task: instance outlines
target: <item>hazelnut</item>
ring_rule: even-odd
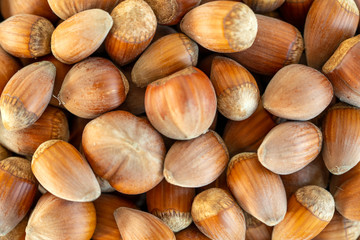
[[[114,216],[121,235],[123,239],[163,239],[174,240],[176,239],[174,234],[166,224],[156,217],[149,213],[125,207],[121,207],[114,211]]]
[[[173,144],[166,155],[164,166],[164,176],[169,183],[179,186],[186,187],[199,187],[204,186],[216,180],[225,169],[229,160],[229,156],[225,144],[219,135],[211,130],[206,133],[194,139],[183,141],[178,141]]]
[[[147,116],[152,125],[161,133],[170,138],[181,140],[192,139],[206,132],[211,125],[214,119],[216,111],[216,97],[214,89],[208,77],[201,71],[194,67],[190,67],[158,80],[148,85],[145,94],[145,108]]]
[[[82,202],[88,202],[97,199],[101,193],[100,187],[92,170],[84,157],[70,144],[61,140],[50,140],[41,144],[37,149],[32,158],[31,168],[35,176],[42,186],[48,191],[58,197],[69,201]]]
[[[69,239],[86,240],[90,239],[94,232],[96,224],[96,211],[92,202],[73,202],[64,200],[56,197],[47,192],[46,194],[41,197],[35,207],[30,217],[26,230],[26,240],[51,239]]]
[[[135,116],[130,113],[123,111],[113,111],[102,115],[89,122],[84,129],[82,139],[82,145],[84,153],[95,173],[109,182],[111,186],[120,192],[127,194],[140,194],[148,191],[160,183],[163,178],[162,172],[165,155],[165,146],[161,136],[150,124],[147,120]]]
[[[36,122],[44,112],[50,101],[53,89],[56,72],[55,66],[51,62],[43,61],[42,62],[34,63],[27,66],[18,71],[9,81],[3,90],[0,100],[0,104],[2,123],[7,130],[12,131],[20,130],[30,126]]]
[[[189,226],[192,222],[190,211],[192,202],[195,195],[195,188],[186,188],[173,185],[164,180],[155,187],[146,193],[146,197],[147,207],[148,211],[159,218],[174,232],[178,232],[184,229]]]

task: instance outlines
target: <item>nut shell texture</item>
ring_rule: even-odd
[[[219,112],[229,119],[236,121],[244,120],[252,115],[257,108],[260,98],[258,86],[253,76],[242,66],[233,60],[228,58],[215,56],[212,63],[210,78],[217,94],[217,103]]]
[[[17,71],[21,69],[21,65],[19,64],[17,60],[10,55],[4,50],[0,47],[0,93],[0,95],[2,91],[6,84],[10,79]]]
[[[313,214],[318,218],[324,221],[330,221],[333,216],[335,208],[334,199],[328,191],[323,188],[313,185],[309,185],[298,189],[295,193],[296,200],[306,208]]]
[[[354,176],[343,183],[338,187],[334,195],[335,202],[336,206],[336,210],[343,216],[348,219],[355,221],[360,221],[360,210],[358,202],[359,201],[358,199],[360,192],[358,187],[360,183],[360,178],[357,174],[357,176]]]
[[[49,193],[47,193],[41,197],[31,215],[26,230],[26,240],[55,239],[66,239],[89,240],[94,232],[96,224],[96,211],[92,202],[72,202],[61,199],[54,196]]]
[[[346,40],[342,42],[338,48],[328,61],[323,66],[322,70],[331,82],[334,88],[335,95],[342,101],[355,106],[360,107],[360,82],[357,73],[360,68],[359,60],[360,50],[360,34],[354,37]]]
[[[310,185],[298,189],[294,195],[290,199],[288,205],[288,210],[283,221],[274,227],[272,235],[272,240],[289,239],[299,239],[308,240],[312,239],[322,231],[328,224],[332,218],[335,210],[335,205],[334,200],[330,193],[321,187]]]
[[[320,0],[314,0],[307,15],[304,30],[304,37],[306,52],[306,56],[308,65],[316,69],[320,69],[323,65],[331,56],[342,41],[353,36],[355,34],[359,20],[359,11],[354,0],[330,0],[326,1]]]
[[[331,221],[321,233],[314,238],[314,240],[336,240],[341,239],[354,240],[358,239],[358,238],[360,234],[360,222],[358,221],[353,221],[348,219],[344,217],[336,211]]]
[[[147,208],[149,212],[158,217],[169,227],[172,231],[177,232],[188,227],[192,222],[192,220],[190,212],[193,199],[195,195],[195,188],[186,188],[173,185],[169,183],[165,180],[146,193],[146,198]]]
[[[114,21],[114,24],[106,40],[105,45],[106,50],[110,57],[118,64],[122,66],[134,60],[137,56],[143,52],[145,48],[149,45],[155,34],[157,23],[155,15],[150,6],[144,0],[126,0],[117,5],[112,12],[111,16]]]
[[[30,161],[17,157],[10,157],[0,161],[0,236],[3,236],[10,232],[25,216],[31,207],[37,191],[37,183],[35,178],[31,171]]]
[[[324,146],[322,151],[322,155],[326,166],[332,174],[339,175],[348,171],[356,165],[360,160],[360,151],[358,147],[360,143],[360,109],[347,105],[340,104],[330,108],[324,119],[322,128],[324,137]]]
[[[136,62],[131,73],[131,79],[138,87],[146,87],[150,83],[154,81],[167,76],[190,66],[196,66],[198,59],[198,45],[182,33],[174,33],[163,37],[149,46],[149,47],[140,57]]]
[[[303,52],[304,47],[302,35],[295,27],[288,23],[272,17],[256,14],[258,25],[258,30],[255,41],[250,48],[239,52],[226,54],[227,56],[232,58],[250,71],[264,75],[273,75],[283,67],[291,64],[298,63]]]
[[[264,223],[269,226],[273,226],[282,221],[286,213],[287,203],[285,189],[280,177],[262,166],[259,162],[256,153],[241,153],[234,156],[230,161],[227,172],[227,183],[232,193],[241,207],[247,212]]]
[[[102,115],[88,123],[83,131],[82,144],[84,154],[97,175],[107,180],[113,188],[120,192],[127,194],[138,194],[146,192],[157,185],[163,178],[162,170],[165,153],[165,146],[161,136],[150,124],[147,120],[139,118],[125,111],[114,111]]]
[[[267,133],[276,125],[272,115],[264,109],[262,103],[260,102],[256,111],[248,118],[244,120],[240,121],[235,121],[229,120],[226,124],[224,131],[223,136],[224,141],[228,149],[230,156],[231,157],[238,153],[256,151],[262,142]]]
[[[298,64],[293,64],[282,68],[282,69],[277,72],[268,85],[262,97],[264,108],[274,115],[283,118],[294,120],[309,120],[319,115],[330,103],[333,97],[333,89],[331,83],[323,74],[312,68]]]
[[[191,212],[194,222],[201,232],[208,237],[212,239],[233,240],[244,240],[245,238],[246,224],[244,215],[242,211],[235,201],[227,191],[217,188],[212,188],[198,194],[194,199]]]
[[[278,125],[271,130],[264,139],[257,152],[259,160],[263,166],[278,174],[291,174],[303,168],[317,157],[321,150],[322,144],[322,134],[319,128],[309,122],[286,122]]]
[[[123,240],[131,240],[154,239],[159,239],[174,240],[176,239],[174,234],[161,220],[149,213],[137,210],[124,207],[121,207],[114,211],[114,216],[121,234]]]
[[[229,160],[229,157],[227,149],[221,137],[215,132],[210,130],[206,133],[194,139],[185,141],[178,141],[173,144],[166,155],[164,166],[164,175],[167,181],[172,184],[184,187],[199,187],[204,186],[216,180],[225,169]]]
[[[1,6],[0,9],[4,19],[6,19],[14,15],[21,14],[33,14],[39,16],[41,16],[51,21],[51,22],[55,22],[58,18],[51,10],[47,0],[29,0],[25,2],[26,1],[20,0],[3,0],[0,2]]]
[[[28,127],[38,120],[50,102],[51,96],[53,90],[56,73],[56,68],[51,62],[43,61],[42,62],[34,63],[23,68],[14,75],[9,81],[2,92],[0,100],[0,105],[2,121],[5,128],[11,131],[19,130]]]
[[[193,67],[189,67],[164,78],[156,81],[148,85],[145,94],[145,108],[147,116],[152,125],[161,133],[169,138],[181,140],[192,139],[204,133],[211,125],[216,113],[216,98],[215,91],[210,81],[206,75],[198,69]]]
[[[58,97],[67,110],[68,110],[75,115],[82,118],[94,118],[103,113],[111,110],[117,107],[124,102],[128,91],[129,91],[129,84],[123,73],[110,61],[104,58],[96,57],[89,58],[73,66],[66,76],[63,83]]]
[[[90,9],[96,9],[94,8],[102,9],[109,12],[110,11],[119,3],[119,0],[48,0],[48,2],[53,12],[62,19],[64,20],[74,15],[79,12]]]
[[[188,12],[181,21],[180,27],[183,32],[202,46],[212,51],[219,52],[238,52],[249,48],[254,42],[257,32],[258,27],[256,18],[254,12],[247,6],[243,3],[232,1],[213,1],[215,2],[206,3],[195,8]]]
[[[30,156],[34,154],[39,145],[48,140],[57,139],[67,141],[69,140],[69,128],[67,119],[65,114],[59,109],[54,107],[48,106],[42,115],[35,123],[28,127],[20,130],[14,131],[10,131],[5,128],[1,122],[0,125],[0,143],[5,147],[11,151],[18,154]]]
[[[80,61],[89,56],[97,50],[105,39],[113,24],[113,20],[109,14],[103,10],[99,9],[91,9],[78,13],[61,23],[54,31],[51,38],[51,49],[54,56],[60,61],[67,64],[72,64]]]
[[[102,194],[99,198],[94,201],[94,205],[96,210],[96,228],[93,236],[92,237],[93,240],[120,240],[121,236],[118,228],[113,214],[116,209],[120,207],[136,208],[133,203],[118,196],[113,195],[109,194]]]
[[[92,170],[84,157],[70,144],[61,140],[50,140],[41,144],[33,155],[31,167],[35,176],[44,188],[51,193],[61,198],[69,201],[82,202],[88,202],[97,199],[101,193],[100,187]]]
[[[54,28],[50,21],[45,18],[38,16],[30,14],[18,14],[7,19],[0,24],[0,43],[2,47],[9,53],[16,57],[29,58],[34,58],[38,57],[43,56],[50,53],[50,44],[51,36],[54,30]]]
[[[164,25],[174,25],[178,23],[186,12],[187,12],[194,7],[200,4],[201,0],[145,0],[151,7],[153,10],[157,18],[158,23]]]

